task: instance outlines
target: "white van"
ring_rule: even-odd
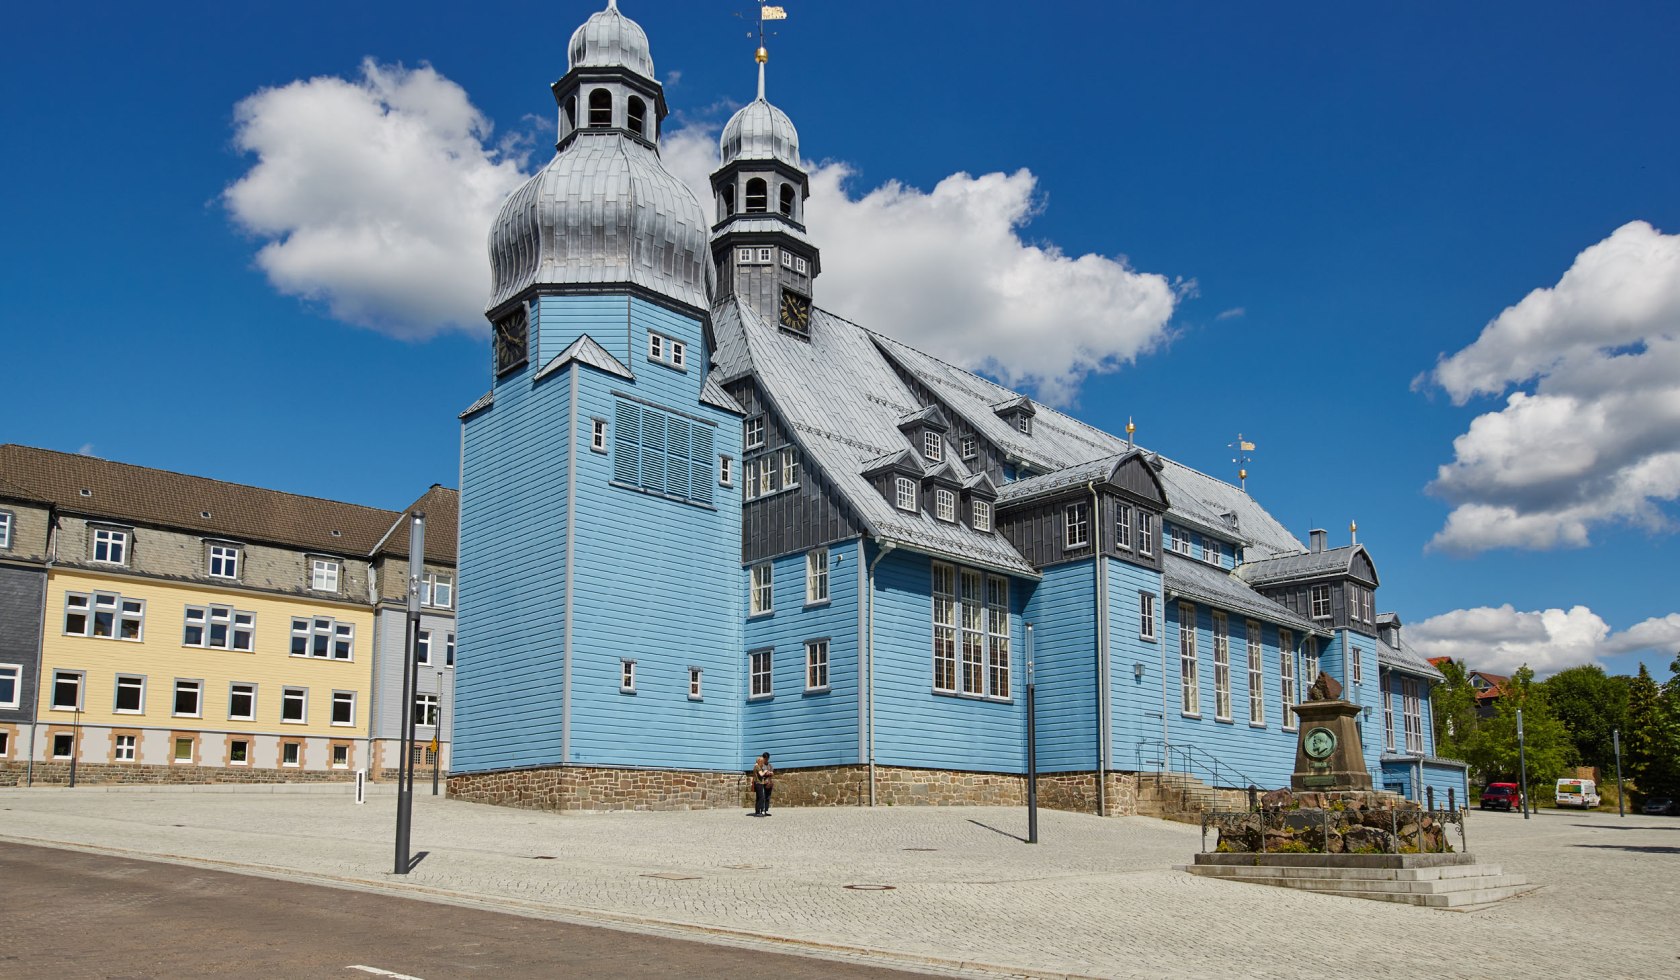
[[[1555,794],[1557,807],[1577,807],[1589,809],[1599,807],[1600,798],[1596,791],[1596,785],[1592,779],[1558,779]]]

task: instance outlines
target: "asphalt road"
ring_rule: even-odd
[[[5,882],[6,929],[0,948],[0,978],[244,977],[285,978],[396,976],[429,980],[466,976],[676,978],[723,976],[731,978],[903,978],[910,974],[839,961],[648,936],[426,902],[175,865],[0,843],[0,882]]]

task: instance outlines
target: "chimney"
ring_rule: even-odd
[[[1327,531],[1324,529],[1313,529],[1309,531],[1310,545],[1310,551],[1316,553],[1322,552],[1326,550],[1327,538]]]

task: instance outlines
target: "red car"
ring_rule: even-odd
[[[1479,805],[1481,809],[1499,809],[1509,811],[1522,808],[1522,796],[1516,783],[1490,783],[1482,792]]]

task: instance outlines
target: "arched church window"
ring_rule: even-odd
[[[763,213],[768,211],[768,193],[766,181],[762,178],[753,178],[746,183],[745,211],[749,213]]]
[[[735,189],[732,183],[724,186],[721,193],[723,213],[720,217],[727,217],[735,213]]]
[[[795,191],[791,185],[785,183],[781,185],[779,206],[781,214],[788,217],[793,217],[795,201]]]
[[[605,89],[596,89],[589,95],[589,127],[594,128],[610,128],[612,124],[612,102],[611,93]]]
[[[646,104],[640,97],[632,96],[628,100],[627,109],[628,125],[632,132],[645,137],[649,135],[645,129],[646,117]]]

